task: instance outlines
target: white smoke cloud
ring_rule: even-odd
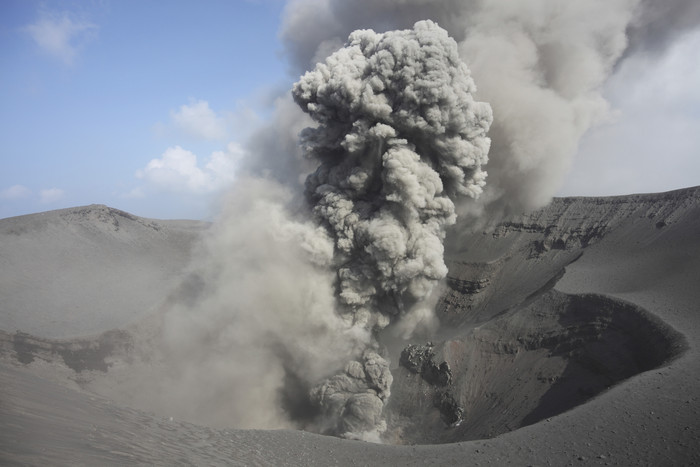
[[[18,199],[25,198],[31,195],[31,190],[26,187],[22,185],[14,185],[5,189],[0,192],[0,198],[9,200],[14,199]]]
[[[67,65],[73,64],[83,44],[91,38],[97,30],[98,26],[88,21],[76,18],[68,12],[57,13],[41,10],[39,19],[34,23],[26,26],[22,29],[29,34],[40,49]]]
[[[45,204],[49,204],[54,203],[60,200],[65,196],[65,192],[63,189],[55,188],[51,188],[47,189],[41,189],[39,193],[40,199],[40,203]]]
[[[178,129],[193,137],[205,140],[221,140],[227,137],[227,124],[225,118],[216,114],[209,106],[208,101],[199,100],[191,101],[190,105],[182,105],[178,111],[171,112],[171,118]]]
[[[211,154],[202,168],[200,167],[197,156],[193,153],[178,146],[168,148],[161,157],[150,161],[145,168],[137,171],[137,177],[148,181],[159,188],[176,192],[187,192],[197,194],[204,194],[219,191],[230,186],[234,179],[237,163],[243,156],[245,152],[241,146],[235,143],[230,143],[224,151],[217,151]]]

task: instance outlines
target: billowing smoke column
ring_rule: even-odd
[[[335,245],[334,264],[337,268],[337,294],[340,314],[357,326],[376,331],[406,316],[413,322],[432,313],[426,302],[437,283],[448,274],[443,260],[445,229],[456,222],[454,198],[461,196],[478,197],[487,177],[481,166],[486,163],[490,142],[486,135],[492,120],[490,105],[473,100],[474,84],[468,69],[459,56],[456,42],[432,21],[420,21],[411,29],[380,34],[367,29],[352,32],[346,45],[300,79],[293,88],[294,99],[319,125],[302,132],[302,142],[306,155],[321,162],[319,168],[306,179],[306,194],[316,219],[329,231]],[[371,349],[364,354],[361,362],[352,360],[343,371],[312,390],[313,400],[322,407],[330,431],[341,435],[382,430],[381,414],[392,380],[385,360]]]
[[[671,41],[672,35],[699,22],[697,0],[588,0],[572,2],[557,0],[483,1],[475,0],[289,0],[282,35],[294,68],[300,72],[316,67],[294,87],[294,99],[279,99],[273,121],[253,137],[230,196],[192,265],[192,277],[166,307],[152,336],[145,330],[142,379],[109,382],[132,396],[131,404],[211,426],[249,428],[304,428],[367,439],[383,429],[382,411],[393,381],[376,334],[384,325],[409,334],[418,321],[431,318],[431,290],[446,271],[442,258],[444,230],[455,221],[455,203],[482,191],[488,139],[484,136],[491,120],[489,107],[473,101],[472,94],[494,106],[488,184],[479,200],[490,219],[500,209],[518,210],[544,203],[555,192],[580,136],[606,111],[600,88],[623,56],[628,38],[634,54]],[[431,22],[420,22],[411,30],[383,33],[356,31],[341,50],[348,33],[359,28],[402,29],[427,18],[439,22],[457,42]],[[300,183],[305,179],[312,215],[300,201]],[[305,132],[300,152],[297,134],[314,119],[318,126]],[[462,57],[480,86],[476,93]]]
[[[456,221],[453,197],[461,195],[476,197],[481,193],[486,175],[481,166],[486,163],[490,140],[485,136],[492,119],[490,106],[473,100],[474,85],[466,66],[458,56],[456,43],[436,23],[425,21],[416,24],[413,30],[397,31],[378,34],[368,29],[352,33],[346,46],[302,77],[293,90],[294,99],[319,125],[302,132],[302,141],[308,155],[321,161],[321,166],[306,179],[307,196],[313,207],[313,212],[335,239],[339,282],[339,297],[345,311],[352,312],[356,320],[373,320],[371,324],[383,327],[388,321],[380,316],[369,318],[366,310],[376,310],[387,316],[399,315],[427,298],[435,284],[446,275],[442,243],[446,227]]]
[[[489,102],[495,112],[490,136],[493,142],[488,168],[490,181],[478,203],[468,203],[469,208],[483,207],[482,218],[494,219],[502,211],[519,212],[546,204],[561,186],[583,134],[606,116],[608,109],[601,88],[625,54],[661,50],[684,32],[700,23],[700,3],[693,0],[588,0],[572,1],[550,0],[351,0],[289,0],[285,14],[282,36],[293,66],[300,71],[307,69],[333,52],[352,30],[365,27],[380,31],[409,27],[419,20],[431,19],[438,22],[458,43],[459,53],[468,65],[479,88],[476,97]]]
[[[220,219],[211,227],[195,255],[188,280],[166,304],[152,327],[142,326],[138,347],[144,358],[129,369],[129,375],[111,382],[108,390],[129,395],[129,404],[209,426],[265,429],[296,428],[375,441],[386,427],[382,414],[393,382],[380,330],[387,327],[403,336],[433,323],[432,307],[435,285],[447,274],[442,246],[446,228],[455,222],[455,199],[479,196],[486,176],[482,169],[489,147],[490,106],[473,100],[474,84],[453,40],[435,23],[423,20],[410,29],[379,34],[369,30],[354,31],[346,45],[301,78],[292,90],[295,102],[283,101],[272,129],[263,133],[261,150],[253,148],[224,204]]]

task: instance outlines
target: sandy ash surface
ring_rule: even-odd
[[[90,383],[75,377],[86,360],[75,361],[77,347],[61,347],[72,342],[40,339],[94,333],[125,325],[106,320],[107,313],[99,312],[90,330],[66,324],[57,335],[48,334],[47,313],[60,313],[50,308],[50,288],[44,291],[40,301],[29,301],[25,289],[43,278],[39,265],[58,271],[60,257],[28,253],[41,238],[42,226],[9,233],[7,220],[0,221],[4,238],[14,234],[11,255],[3,248],[3,262],[4,286],[2,306],[2,363],[0,367],[0,458],[6,465],[119,465],[127,464],[184,465],[691,465],[700,463],[700,358],[698,354],[700,315],[700,188],[667,193],[606,198],[560,198],[540,211],[507,220],[490,229],[456,238],[446,259],[450,270],[445,292],[437,308],[445,328],[433,341],[438,355],[451,363],[456,377],[451,389],[467,408],[463,424],[451,429],[439,424],[433,409],[410,409],[418,390],[431,390],[421,378],[400,367],[395,372],[404,389],[394,388],[389,420],[405,430],[389,430],[395,441],[413,445],[381,445],[325,437],[300,431],[258,431],[210,428],[132,407],[89,391]],[[119,231],[105,228],[98,216],[87,224],[101,226],[97,248],[110,258],[123,255],[101,247],[118,244]],[[181,249],[183,236],[173,244],[161,239],[140,262],[156,261],[170,248]],[[81,302],[78,283],[86,277],[75,274],[64,280],[62,295]],[[45,238],[67,246],[75,228],[70,220]],[[123,229],[132,245],[150,231]],[[22,313],[9,319],[8,304],[15,304]],[[446,442],[452,437],[459,442],[421,446],[419,441]],[[148,285],[163,292],[171,282]],[[17,328],[39,336],[16,337]],[[642,372],[627,374],[631,365]],[[120,303],[115,292],[107,297]]]

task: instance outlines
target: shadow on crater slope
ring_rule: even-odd
[[[638,195],[626,197],[556,199],[546,209],[508,219],[481,232],[460,233],[452,238],[447,257],[450,272],[437,311],[443,329],[428,345],[418,346],[430,355],[432,367],[449,371],[449,384],[439,384],[404,362],[395,369],[391,400],[387,409],[390,429],[387,434],[388,442],[416,444],[444,443],[493,437],[543,420],[576,407],[622,381],[670,362],[688,348],[685,337],[654,315],[633,304],[600,294],[565,294],[554,289],[567,268],[591,248],[620,252],[632,244],[656,249],[672,244],[674,251],[682,251],[685,245],[677,240],[693,217],[697,189],[653,195]]]
[[[600,295],[569,295],[550,289],[528,304],[505,312],[487,322],[440,341],[414,347],[420,354],[418,360],[429,358],[432,370],[420,372],[404,359],[394,358],[392,395],[386,410],[388,426],[384,441],[393,444],[437,444],[493,437],[556,415],[583,403],[610,387],[639,373],[658,367],[680,355],[687,348],[683,336],[646,311],[631,304]],[[93,339],[56,340],[37,338],[24,333],[11,334],[0,331],[0,349],[21,364],[30,364],[36,360],[68,367],[74,375],[70,379],[91,390],[90,380],[110,371],[111,361],[129,361],[133,339],[127,331],[109,331]]]
[[[492,437],[542,420],[573,408],[612,386],[639,373],[658,367],[682,353],[686,345],[682,336],[649,313],[633,305],[599,295],[569,295],[550,290],[525,307],[515,309],[469,331],[465,335],[434,343],[431,349],[435,363],[446,362],[452,374],[449,384],[437,384],[403,366],[396,369],[391,401],[388,407],[390,432],[389,441],[401,444],[445,443]]]

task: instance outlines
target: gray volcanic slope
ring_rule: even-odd
[[[12,331],[17,330],[43,337],[64,338],[96,333],[125,325],[142,317],[161,301],[165,292],[179,284],[182,272],[189,261],[194,241],[208,224],[194,221],[168,221],[145,219],[102,205],[92,205],[10,218],[0,219],[0,329]]]
[[[59,381],[79,381],[89,390],[91,382],[79,372],[109,375],[112,362],[129,360],[129,332],[113,330],[93,339],[61,341],[3,332],[0,341],[0,420],[0,459],[11,465],[81,464],[348,465],[688,465],[700,463],[700,313],[700,187],[666,193],[605,198],[559,198],[540,211],[511,218],[488,230],[453,236],[447,260],[450,271],[444,293],[436,309],[443,327],[427,346],[425,340],[399,358],[403,345],[387,339],[395,375],[390,402],[386,409],[388,443],[413,445],[378,445],[319,436],[298,431],[249,431],[209,428],[132,408],[96,394],[70,389]],[[32,228],[16,232],[13,269],[22,270],[23,252],[35,263],[41,260],[29,253],[39,235]],[[2,299],[21,306],[20,290],[5,287]],[[66,282],[68,294],[80,295],[82,284]],[[12,275],[3,265],[3,282]],[[32,282],[25,277],[19,288]],[[7,315],[2,301],[2,320]]]

